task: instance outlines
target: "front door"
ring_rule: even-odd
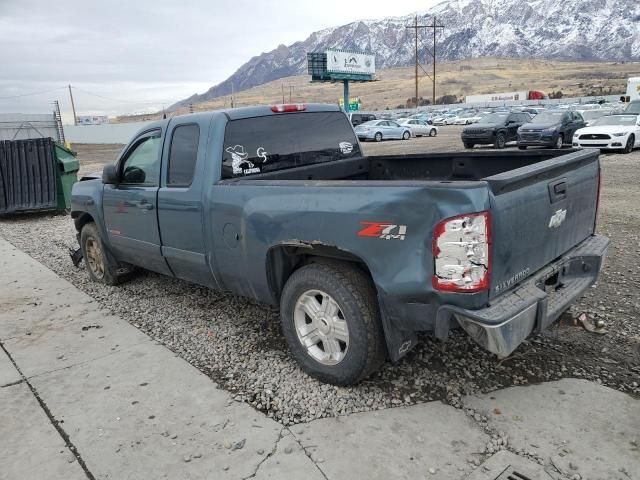
[[[131,145],[120,159],[117,166],[119,183],[115,185],[104,185],[103,202],[104,219],[109,242],[118,259],[136,265],[165,274],[171,274],[161,253],[157,213],[157,197],[160,172],[160,154],[162,143],[162,133],[160,129],[154,129],[140,135]]]

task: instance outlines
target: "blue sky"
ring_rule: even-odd
[[[78,114],[118,114],[155,110],[197,92],[202,92],[226,78],[251,57],[279,46],[304,39],[313,31],[362,19],[404,15],[429,9],[437,0],[405,0],[399,2],[372,0],[279,0],[250,1],[246,0],[152,0],[59,0],[52,2],[41,0],[0,0],[0,112],[45,113],[51,111],[52,100],[59,100],[66,120],[70,118],[70,102],[66,85],[70,83],[76,88],[74,95]]]

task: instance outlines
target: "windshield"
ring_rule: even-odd
[[[605,116],[600,118],[593,121],[591,125],[594,126],[612,125],[629,126],[635,126],[637,119],[637,115],[613,115],[611,116]]]
[[[364,122],[359,125],[361,126],[372,126],[376,125],[379,121],[380,120],[369,120],[371,121]]]
[[[531,120],[531,123],[544,124],[560,123],[561,119],[565,112],[545,112],[537,115]]]
[[[629,104],[625,110],[626,113],[639,113],[640,115],[640,101],[634,101]]]
[[[490,114],[480,119],[481,120],[477,123],[486,124],[495,124],[504,123],[509,114],[507,113],[493,113],[495,114]]]

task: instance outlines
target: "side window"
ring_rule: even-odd
[[[160,160],[159,158],[160,138],[160,130],[152,135],[142,139],[127,156],[122,166],[122,183],[129,184],[158,185]]]
[[[173,131],[169,155],[168,166],[167,185],[175,187],[185,187],[191,185],[193,178],[197,158],[199,138],[199,126],[195,124],[177,126]]]

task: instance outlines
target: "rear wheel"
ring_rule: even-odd
[[[377,301],[376,291],[370,278],[354,265],[337,262],[309,264],[294,272],[286,283],[281,298],[281,318],[283,332],[292,354],[306,373],[322,381],[338,385],[353,385],[379,368],[386,356],[386,350]]]
[[[464,143],[464,147],[467,149],[473,149],[475,145],[473,143],[465,142]]]
[[[522,150],[526,150],[527,148],[527,146],[518,146],[518,149]]]
[[[378,142],[382,141],[382,134],[379,132],[377,132],[374,137],[374,139],[377,143]]]
[[[124,280],[126,272],[128,274],[128,269],[121,268],[112,262],[105,251],[98,231],[95,223],[88,223],[81,229],[80,242],[84,260],[91,280],[108,285],[116,285]]]
[[[635,143],[635,139],[634,135],[630,135],[627,141],[623,150],[623,153],[628,154],[632,152]]]
[[[504,134],[503,133],[499,133],[498,135],[497,133],[496,139],[494,143],[494,148],[497,149],[501,149],[505,148],[506,142],[506,138]]]
[[[402,136],[403,141],[404,140],[408,140],[411,136],[410,132],[409,131],[405,131]]]
[[[436,136],[437,134],[437,130],[435,129],[431,129],[429,132],[429,136],[432,137]]]

